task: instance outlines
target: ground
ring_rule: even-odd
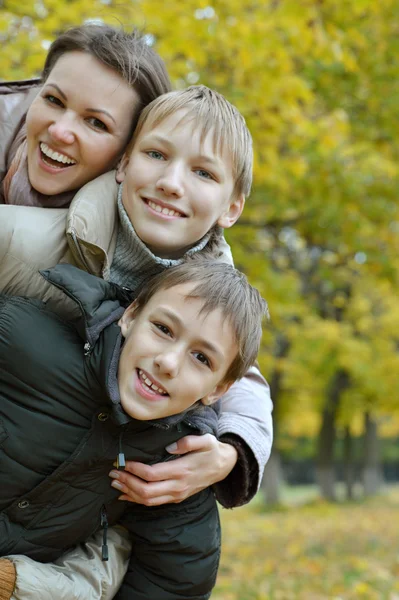
[[[221,510],[223,541],[221,565],[216,587],[211,600],[399,600],[399,487],[394,487],[378,497],[361,502],[332,505],[316,499],[302,505],[295,504],[275,511],[266,510],[259,497],[249,506],[231,511]],[[294,499],[302,498],[301,494],[293,494]]]

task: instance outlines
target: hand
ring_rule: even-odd
[[[237,452],[233,446],[220,442],[211,434],[206,434],[202,436],[186,436],[166,449],[172,454],[181,454],[185,456],[169,462],[150,465],[132,461],[126,461],[125,471],[111,471],[110,475],[114,480],[111,485],[123,493],[118,499],[151,506],[155,506],[167,503],[178,503],[207,487],[226,478],[237,462]]]

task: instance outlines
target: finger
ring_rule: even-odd
[[[206,451],[210,449],[215,445],[216,439],[212,434],[206,434],[201,436],[186,436],[182,438],[177,442],[166,447],[167,451],[172,454],[185,454],[189,452],[200,451]]]
[[[158,497],[166,495],[174,496],[178,496],[185,492],[185,486],[174,480],[170,480],[148,483],[140,479],[128,474],[121,475],[117,477],[119,478],[112,481],[111,486],[127,495],[135,502],[145,503],[149,500]]]
[[[157,506],[168,503],[176,503],[180,501],[175,499],[171,496],[167,495],[149,499],[146,503],[134,501],[130,496],[126,495],[122,495],[117,499],[120,500],[135,503],[145,504],[147,506]]]
[[[160,463],[153,465],[148,465],[133,461],[127,461],[124,472],[117,472],[121,474],[119,478],[127,482],[131,475],[147,482],[158,482],[177,478],[175,473],[179,471],[174,467],[173,462]],[[129,478],[126,481],[125,477]]]

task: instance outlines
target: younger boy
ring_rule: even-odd
[[[44,273],[46,279],[77,303],[81,318],[69,322],[61,319],[41,302],[18,297],[0,296],[0,479],[9,483],[0,490],[0,555],[21,553],[42,561],[54,560],[64,551],[103,527],[105,554],[107,524],[119,521],[131,534],[133,546],[128,573],[116,598],[138,600],[184,598],[208,598],[215,581],[220,551],[220,535],[217,510],[212,492],[208,488],[180,504],[153,508],[117,502],[118,493],[108,486],[107,475],[114,460],[134,459],[149,463],[168,459],[164,447],[186,435],[216,431],[216,413],[210,406],[255,362],[261,338],[261,321],[267,307],[258,293],[234,267],[197,259],[153,277],[125,311],[120,304],[126,303],[126,291],[65,264]]]

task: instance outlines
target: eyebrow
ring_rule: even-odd
[[[214,345],[204,338],[198,339],[198,343],[221,360],[223,360],[224,356],[223,352],[221,351]],[[185,327],[182,321],[178,315],[173,311],[168,308],[161,307],[162,312],[176,325],[180,327]]]
[[[107,116],[116,124],[116,122],[112,115],[107,111],[102,109],[98,109],[90,107],[85,108],[89,112],[98,113],[103,114]],[[46,82],[45,87],[50,86],[56,89],[61,97],[66,101],[67,101],[67,97],[66,95],[57,84],[49,82]]]
[[[223,162],[216,154],[215,156],[203,155],[202,154],[195,157],[195,159],[201,161],[206,162],[217,167],[223,164]],[[168,138],[162,135],[149,132],[146,137],[148,137],[150,142],[154,141],[157,142],[162,143],[168,146],[168,147],[172,147],[173,145]]]

